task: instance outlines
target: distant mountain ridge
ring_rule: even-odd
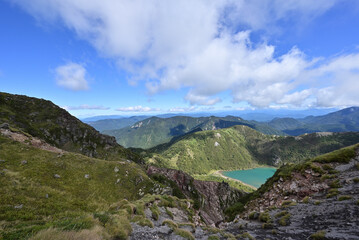
[[[93,127],[97,130],[101,132],[106,130],[110,130],[119,129],[129,126],[139,121],[149,118],[149,116],[134,116],[126,118],[110,119],[106,119],[94,121],[85,122],[88,124]]]
[[[178,137],[194,131],[200,131],[220,129],[230,127],[236,125],[244,125],[257,130],[263,133],[268,134],[284,135],[284,133],[271,127],[266,123],[261,123],[253,121],[246,121],[241,118],[232,116],[220,117],[201,117],[197,118],[182,116],[175,116],[177,117],[163,118],[153,117],[137,122],[131,126],[116,130],[110,130],[102,131],[106,134],[115,136],[118,143],[126,147],[142,148],[147,149],[163,143],[170,142],[172,138]]]
[[[269,122],[269,126],[282,131],[290,135],[300,135],[305,133],[322,132],[338,132],[359,131],[359,107],[352,107],[344,109],[338,111],[321,116],[309,116],[305,118],[301,119],[285,118],[276,118]]]

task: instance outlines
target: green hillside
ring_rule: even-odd
[[[7,123],[12,127],[23,131],[41,139],[54,146],[68,151],[81,153],[91,157],[97,157],[105,159],[115,159],[119,157],[136,161],[140,159],[134,154],[130,151],[118,145],[113,137],[101,134],[92,127],[82,122],[68,113],[67,111],[57,106],[50,101],[42,99],[34,98],[22,95],[16,95],[0,92],[0,124]]]
[[[359,133],[319,133],[309,134],[297,137],[266,135],[259,132],[246,126],[234,126],[226,129],[213,130],[198,132],[184,136],[171,143],[160,145],[147,151],[147,162],[164,167],[179,169],[192,174],[206,174],[213,170],[230,170],[250,168],[261,164],[277,166],[287,162],[300,162],[312,157],[354,144],[359,142]]]
[[[104,131],[105,134],[115,136],[118,143],[126,147],[140,148],[147,149],[170,141],[174,138],[178,137],[191,132],[220,129],[227,128],[236,125],[245,125],[266,134],[271,134],[282,135],[284,133],[271,127],[266,123],[260,123],[253,121],[247,121],[240,118],[231,116],[223,117],[203,117],[197,118],[181,116],[175,116],[177,117],[165,118],[152,117],[136,123],[131,126],[117,130]]]
[[[113,204],[123,199],[134,200],[139,198],[152,189],[154,184],[137,164],[125,161],[109,161],[87,157],[80,154],[66,152],[61,154],[43,150],[9,139],[0,135],[0,231],[5,239],[24,239],[42,229],[52,227],[75,229],[90,228],[86,225],[94,221],[87,215],[106,210]]]

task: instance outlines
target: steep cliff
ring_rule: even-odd
[[[204,222],[210,225],[214,225],[219,223],[225,219],[223,210],[232,205],[247,193],[245,193],[231,187],[226,183],[201,181],[193,179],[190,175],[178,170],[159,168],[153,166],[149,166],[147,172],[149,176],[157,174],[164,176],[175,183],[186,197],[194,200],[194,207],[199,208],[200,215]]]

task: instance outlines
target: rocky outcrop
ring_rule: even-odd
[[[273,184],[271,188],[260,197],[252,202],[248,210],[261,212],[270,207],[279,207],[286,201],[297,202],[301,200],[305,197],[320,192],[325,192],[329,187],[331,180],[321,180],[321,174],[316,172],[312,169],[306,169],[303,173],[293,172],[290,180],[285,180],[281,177],[278,181]]]
[[[180,189],[184,195],[188,198],[194,199],[195,205],[198,204],[200,215],[204,222],[210,225],[216,225],[224,220],[224,215],[223,211],[228,207],[237,202],[239,198],[244,196],[245,193],[238,190],[230,187],[227,183],[223,182],[221,183],[217,182],[203,181],[196,180],[189,175],[179,170],[160,168],[152,166],[149,166],[147,170],[148,175],[160,174],[164,176],[175,183]]]

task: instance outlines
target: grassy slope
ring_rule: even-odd
[[[326,136],[321,136],[317,134],[310,134],[299,137],[282,137],[266,135],[245,126],[235,126],[230,128],[208,131],[198,132],[184,136],[173,143],[158,146],[149,150],[147,160],[149,162],[164,167],[179,169],[187,172],[191,174],[206,174],[212,170],[230,170],[254,167],[260,164],[275,165],[275,163],[281,164],[285,162],[300,162],[312,157],[354,144],[359,142],[359,133],[336,133]],[[219,145],[215,146],[216,141]]]
[[[281,131],[274,129],[265,123],[260,123],[253,121],[247,121],[240,118],[231,116],[223,117],[204,117],[196,118],[180,116],[168,118],[162,118],[154,117],[138,122],[131,126],[117,130],[103,131],[105,133],[116,137],[118,143],[126,147],[131,147],[147,149],[157,145],[169,142],[173,138],[178,137],[193,131],[202,130],[207,130],[227,128],[236,125],[245,125],[257,130],[266,134],[271,134],[284,135]]]
[[[154,185],[141,168],[134,163],[100,160],[73,153],[66,153],[62,155],[38,149],[0,136],[0,159],[6,162],[0,162],[0,231],[15,239],[19,236],[24,237],[53,222],[66,221],[88,213],[105,210],[112,204],[122,199],[138,199],[140,188],[146,193]],[[55,178],[53,174],[58,174],[61,178]],[[89,174],[89,179],[85,178],[85,174]],[[118,172],[113,171],[118,166]],[[21,209],[14,208],[22,205]],[[21,163],[26,160],[26,164]]]
[[[148,159],[148,161],[165,167],[180,169],[191,174],[205,174],[212,170],[219,170],[247,168],[253,167],[257,165],[256,159],[255,159],[246,146],[247,146],[248,139],[255,139],[255,141],[268,141],[274,137],[265,135],[245,126],[235,126],[233,127],[224,129],[198,132],[186,136],[167,147],[160,146],[149,150],[154,152],[152,158]],[[216,142],[220,145],[215,146]]]

